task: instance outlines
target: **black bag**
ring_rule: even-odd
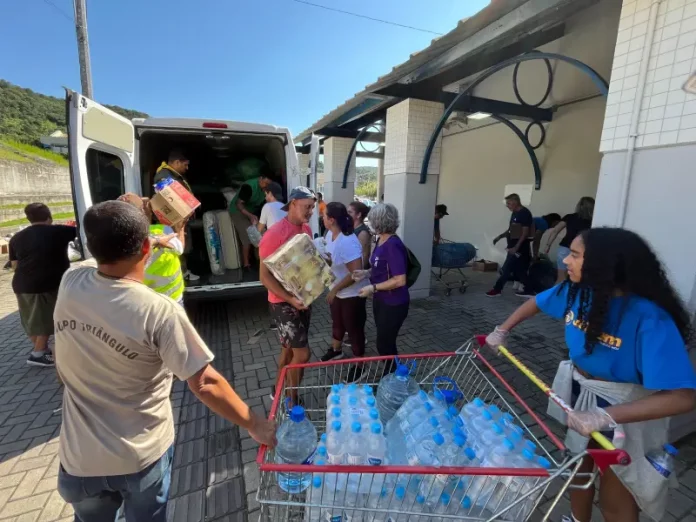
[[[406,246],[407,254],[407,270],[406,277],[407,287],[409,288],[413,286],[417,280],[421,272],[422,268],[421,264],[410,249]]]
[[[555,285],[557,277],[557,271],[555,265],[549,260],[543,258],[531,264],[528,273],[528,282],[529,288],[525,288],[525,290],[532,291],[536,293],[542,292],[551,288]]]

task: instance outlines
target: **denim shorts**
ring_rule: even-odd
[[[570,253],[570,249],[567,247],[559,246],[557,252],[556,259],[556,263],[557,269],[562,270],[567,270],[567,266],[563,261]]]

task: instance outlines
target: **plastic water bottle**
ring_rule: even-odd
[[[675,466],[675,458],[678,454],[678,450],[673,446],[669,444],[665,444],[662,448],[651,450],[646,454],[646,458],[650,463],[663,477],[668,478],[674,472]]]
[[[422,443],[421,447],[414,452],[409,460],[409,464],[416,466],[441,466],[446,464],[444,457],[448,446],[444,445],[445,440],[441,433],[435,433],[432,437],[432,442],[427,440]],[[438,474],[436,475],[426,475],[422,477],[420,485],[420,493],[428,498],[431,503],[435,503],[450,484],[451,477],[446,474]]]
[[[483,431],[479,432],[472,446],[478,455],[485,455],[490,448],[501,443],[505,437],[503,430],[497,423],[490,423]]]
[[[333,504],[333,499],[328,499],[328,493],[324,490],[321,476],[314,476],[311,487],[308,492],[307,497],[307,503],[310,505],[306,508],[305,515],[305,521],[310,522],[320,522],[324,517],[323,508],[317,507],[321,504]]]
[[[429,401],[424,403],[423,407],[413,411],[405,418],[397,424],[401,436],[403,436],[424,421],[432,416],[434,412],[434,407]]]
[[[362,429],[362,424],[354,421],[351,425],[351,432],[346,442],[345,459],[347,465],[354,466],[362,466],[367,464],[367,435]],[[371,478],[360,473],[350,473],[348,477],[348,490],[357,494],[359,487],[362,492],[366,487],[369,488]]]
[[[396,412],[403,404],[409,396],[417,394],[420,389],[418,384],[409,374],[409,369],[406,365],[398,364],[395,372],[387,375],[382,378],[379,384],[376,396],[377,402],[377,407],[380,412],[380,417],[383,423],[389,422]]]
[[[489,406],[488,405],[488,410],[491,414],[494,421],[497,422],[502,418],[504,414],[503,413],[497,405],[493,404]]]
[[[341,395],[341,385],[332,385],[330,392],[327,397],[327,411],[331,407],[340,405]]]
[[[326,421],[326,432],[328,433],[334,421],[341,421],[342,419],[343,412],[341,408],[336,406],[331,408],[327,414]]]
[[[363,496],[357,490],[353,491],[349,488],[346,492],[345,496],[344,505],[345,507],[343,520],[346,522],[364,522],[365,512],[359,509],[364,507],[363,502]]]
[[[410,466],[441,466],[440,456],[442,451],[440,448],[444,445],[444,438],[441,433],[434,433],[431,437],[412,447],[407,455],[407,460]]]
[[[366,506],[370,511],[364,518],[365,522],[391,522],[392,519],[387,511],[376,511],[379,510],[388,510],[390,503],[390,493],[388,489],[383,488],[378,495],[370,495],[367,502]]]
[[[306,418],[304,408],[300,406],[294,406],[290,412],[289,418],[279,428],[277,432],[277,445],[275,451],[275,463],[280,464],[307,464],[311,462],[317,446],[317,433],[313,424]],[[310,485],[312,478],[311,473],[293,472],[277,472],[278,487],[289,493],[297,494],[306,490]]]
[[[479,506],[485,506],[493,494],[498,482],[497,478],[482,475],[473,478],[467,495]],[[504,439],[502,444],[492,447],[489,453],[485,455],[481,463],[481,467],[498,468],[509,467],[509,457],[514,448],[512,442],[508,439]]]
[[[387,424],[385,428],[388,434],[391,427],[396,424],[397,425],[408,418],[411,413],[420,409],[428,402],[428,395],[425,391],[421,390],[416,394],[408,397],[404,403],[396,412],[394,416]]]
[[[485,409],[485,405],[484,401],[477,397],[473,401],[464,405],[460,411],[460,415],[463,421],[466,423],[473,421],[473,419],[479,416]]]
[[[436,417],[430,417],[427,421],[417,425],[406,434],[406,441],[407,445],[415,444],[431,435],[440,428],[440,423]]]
[[[402,485],[397,485],[394,491],[394,494],[389,507],[390,511],[388,520],[395,522],[400,522],[408,520],[408,515],[405,515],[394,513],[394,511],[405,511],[410,507],[406,493],[406,488]]]
[[[414,512],[423,513],[422,515],[418,516],[411,516],[408,520],[416,522],[426,522],[431,519],[428,513],[428,509],[426,506],[426,500],[425,496],[421,495],[416,495],[415,502],[413,505],[412,509]]]
[[[329,464],[334,465],[341,465],[345,463],[345,438],[341,421],[333,421],[331,425],[331,430],[328,435],[326,444]]]

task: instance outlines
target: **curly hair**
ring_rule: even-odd
[[[594,218],[593,217],[595,202],[594,198],[585,196],[581,198],[577,204],[575,211],[578,216],[583,219],[590,221]]]
[[[691,321],[687,310],[668,279],[663,266],[657,256],[643,238],[633,232],[618,228],[595,228],[584,231],[580,236],[585,246],[585,250],[580,283],[564,282],[558,291],[561,292],[565,286],[569,286],[566,314],[570,311],[579,295],[578,320],[586,324],[585,341],[585,349],[587,353],[592,353],[593,348],[602,335],[607,322],[611,299],[615,297],[617,291],[626,296],[634,295],[647,299],[660,307],[670,315],[678,329],[685,343],[689,341],[691,334]]]

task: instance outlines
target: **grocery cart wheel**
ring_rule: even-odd
[[[459,288],[459,292],[462,294],[464,294],[467,290],[468,287],[466,286],[462,286]]]

